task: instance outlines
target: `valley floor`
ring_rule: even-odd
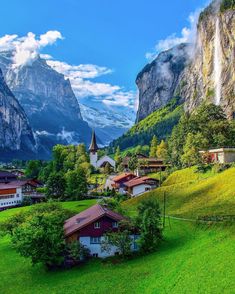
[[[29,261],[22,258],[12,249],[8,237],[0,238],[0,252],[1,256],[0,269],[0,293],[9,294],[32,294],[54,293],[58,294],[73,293],[158,293],[190,294],[207,293],[215,294],[228,293],[234,293],[235,285],[235,227],[210,227],[203,226],[199,227],[187,222],[177,221],[167,222],[164,241],[157,252],[143,257],[139,257],[120,263],[103,262],[98,260],[94,260],[79,268],[56,272],[47,272],[39,265],[32,267]],[[93,204],[93,201],[65,203],[66,207],[76,211],[80,211]],[[6,218],[15,211],[11,210],[0,213],[0,221]]]

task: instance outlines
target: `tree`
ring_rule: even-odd
[[[51,173],[46,184],[46,193],[48,197],[51,197],[55,199],[63,198],[65,194],[66,182],[64,176],[62,172],[55,172]]]
[[[188,133],[185,145],[183,149],[184,152],[181,158],[181,159],[183,166],[187,166],[188,167],[198,164],[202,162],[202,157],[199,152],[201,146],[205,144],[206,144],[206,139],[205,141],[201,133],[197,133],[196,135],[191,134],[193,133]]]
[[[150,151],[150,157],[151,157],[155,158],[157,155],[157,151],[158,141],[156,136],[154,135],[151,142]]]
[[[155,250],[159,244],[162,239],[162,230],[161,213],[159,205],[156,201],[151,199],[147,199],[147,200],[142,201],[138,207],[138,214],[136,222],[138,226],[140,229],[140,241],[139,239],[141,249],[145,252],[150,252]]]
[[[107,162],[105,165],[104,169],[104,173],[107,175],[109,175],[111,172],[111,168],[109,163]]]
[[[65,175],[66,181],[66,189],[65,193],[67,197],[67,198],[75,200],[83,199],[87,194],[88,190],[88,186],[86,172],[83,168],[80,167],[76,169],[77,170],[67,172],[66,177]]]
[[[129,161],[128,166],[129,169],[133,172],[137,169],[138,165],[138,157],[136,155],[132,155],[132,156]]]
[[[119,145],[116,149],[114,157],[114,159],[116,163],[117,168],[121,165],[122,161],[121,153]]]
[[[157,151],[157,157],[161,159],[166,160],[168,152],[167,149],[167,145],[165,141],[163,139],[159,145],[158,144]]]
[[[116,232],[111,232],[106,234],[105,237],[104,241],[102,242],[101,247],[102,251],[110,252],[112,246],[115,246],[117,250],[120,254],[122,257],[126,257],[130,255],[131,251],[131,248],[132,240],[130,236],[133,228],[130,222],[128,221],[123,221],[119,223],[118,231]]]
[[[69,258],[70,258],[76,263],[87,258],[89,256],[90,252],[88,248],[84,247],[81,243],[76,240],[76,241],[71,242],[66,245],[66,250]]]
[[[37,205],[29,210],[30,211],[24,213],[20,220],[12,232],[11,240],[14,247],[19,254],[23,257],[30,258],[33,264],[42,263],[49,268],[59,265],[63,262],[65,246],[63,224],[66,219],[71,216],[71,212],[67,211],[57,204],[51,203]]]
[[[26,165],[26,168],[25,173],[26,177],[31,178],[38,178],[40,172],[42,167],[42,162],[39,160],[29,160]]]

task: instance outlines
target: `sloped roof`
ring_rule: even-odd
[[[92,133],[92,138],[91,143],[89,149],[90,152],[95,152],[99,150],[96,140],[96,136],[94,130]]]
[[[147,184],[148,181],[151,181],[158,182],[158,180],[152,178],[145,176],[147,177],[138,177],[133,179],[129,181],[124,184],[126,187],[130,188],[144,184]]]
[[[0,185],[0,189],[14,189],[19,188],[27,184],[32,185],[30,186],[34,186],[27,180],[15,180],[17,181],[13,181],[8,183],[1,183]]]
[[[12,173],[7,171],[1,170],[0,171],[0,177],[4,177],[4,178],[8,177],[12,178],[16,178],[16,176]]]
[[[97,204],[76,215],[65,221],[64,228],[65,235],[66,237],[94,222],[104,216],[106,216],[117,221],[120,221],[125,219],[125,217],[109,209],[104,206]]]
[[[134,174],[130,173],[124,173],[122,174],[117,176],[112,179],[114,182],[118,182],[123,180],[130,176],[136,177]]]

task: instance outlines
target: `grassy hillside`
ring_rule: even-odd
[[[178,100],[175,98],[166,106],[154,112],[143,120],[138,123],[131,128],[128,132],[112,143],[112,147],[119,146],[123,150],[135,146],[140,145],[144,145],[149,144],[154,134],[160,139],[164,139],[171,134],[173,127],[178,123],[181,116],[183,112],[183,106],[178,104]]]
[[[133,211],[141,200],[148,197],[158,199],[161,204],[163,203],[163,196],[165,192],[167,202],[167,214],[177,216],[196,218],[199,216],[212,215],[235,215],[235,184],[235,168],[231,168],[219,174],[211,172],[205,173],[196,173],[194,168],[190,168],[175,172],[164,182],[162,187],[143,196],[130,200],[125,203],[125,207],[132,211]]]
[[[171,222],[171,228],[168,226],[165,232],[165,240],[157,252],[143,257],[138,257],[132,260],[120,263],[111,263],[94,260],[79,268],[75,268],[71,270],[55,272],[47,272],[39,265],[32,267],[29,261],[20,257],[11,247],[8,239],[4,238],[0,240],[0,252],[2,256],[0,266],[0,293],[9,294],[32,294],[44,294],[51,293],[58,294],[93,293],[97,294],[116,293],[159,293],[179,294],[186,293],[209,293],[213,294],[230,293],[232,294],[235,287],[235,258],[234,254],[235,250],[235,231],[217,228],[196,228],[189,224],[176,221]]]
[[[122,262],[93,260],[83,266],[69,270],[53,272],[47,272],[39,265],[32,267],[29,261],[19,256],[11,247],[8,237],[0,238],[0,253],[2,257],[0,264],[0,293],[9,294],[43,294],[51,293],[55,294],[96,293],[104,294],[109,293],[126,293],[191,294],[205,293],[212,294],[233,294],[235,287],[235,226],[224,227],[212,226],[196,226],[189,222],[171,220],[166,222],[166,228],[164,232],[164,240],[157,252],[146,256],[138,257]],[[163,187],[146,196],[160,199],[162,199],[163,191],[167,191],[167,209],[169,214],[194,217],[200,212],[204,214],[209,213],[234,213],[235,203],[235,187],[231,184],[235,182],[235,169],[230,169],[220,174],[214,174],[210,171],[206,174],[196,174],[193,168],[173,173],[165,182]],[[65,207],[78,212],[95,203],[89,201],[62,203]],[[135,211],[136,206],[145,196],[125,202],[125,206],[131,212]],[[0,222],[19,210],[13,209],[0,213]]]

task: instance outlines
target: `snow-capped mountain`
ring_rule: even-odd
[[[96,131],[97,135],[100,140],[104,145],[108,145],[110,142],[119,137],[132,127],[135,121],[136,115],[135,111],[131,108],[116,106],[109,106],[105,105],[102,101],[97,101],[93,99],[83,99],[80,103],[80,108],[83,119],[88,123],[90,127]]]

